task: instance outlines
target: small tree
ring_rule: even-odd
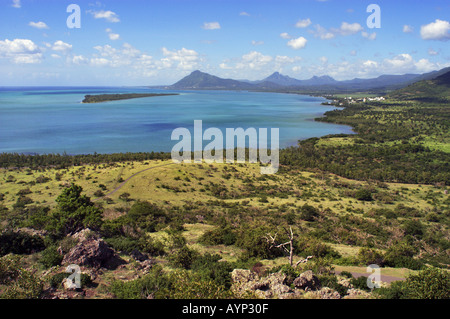
[[[103,221],[102,218],[102,213],[100,209],[94,206],[94,204],[87,195],[82,195],[82,187],[74,184],[73,183],[70,187],[63,190],[56,200],[58,206],[56,211],[53,216],[53,221],[49,226],[50,230],[59,235],[64,235],[81,230],[81,229],[86,228],[98,229],[101,225]]]

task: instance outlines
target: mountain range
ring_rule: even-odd
[[[299,80],[276,72],[261,80],[256,81],[225,79],[197,70],[172,85],[165,87],[166,89],[187,90],[243,90],[286,91],[325,92],[333,93],[338,92],[377,91],[390,91],[402,88],[419,81],[428,80],[432,80],[450,71],[450,67],[440,70],[422,74],[386,75],[382,75],[378,77],[369,79],[363,79],[357,78],[350,80],[338,81],[329,76],[315,76],[306,80]]]

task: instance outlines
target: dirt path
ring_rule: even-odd
[[[381,273],[380,278],[381,276],[380,280],[383,282],[390,283],[394,281],[402,281],[406,278],[398,277],[383,275]],[[353,276],[354,278],[365,277],[369,277],[370,275],[370,273],[366,273],[350,272]],[[341,271],[336,271],[337,274],[341,273],[339,272]]]
[[[169,164],[165,164],[158,166],[154,166],[140,171],[136,173],[129,177],[125,180],[118,186],[113,190],[107,194],[106,194],[103,196],[93,200],[94,202],[104,198],[112,195],[118,191],[130,180],[136,176],[146,171],[153,169],[164,167],[171,165],[173,165],[176,163],[167,163]]]

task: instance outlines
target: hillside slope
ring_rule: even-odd
[[[425,80],[414,83],[404,88],[395,91],[390,94],[391,99],[392,98],[404,100],[413,100],[435,102],[444,103],[450,101],[450,71],[440,75],[432,80]]]

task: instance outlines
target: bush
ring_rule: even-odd
[[[319,211],[314,207],[310,205],[306,204],[304,204],[301,208],[301,219],[307,221],[313,221],[318,217],[319,213]]]
[[[407,297],[411,299],[450,299],[450,275],[447,271],[434,268],[428,268],[415,275],[411,275],[407,278],[405,287],[407,291]]]
[[[424,225],[419,221],[417,220],[408,220],[404,223],[403,227],[404,225],[405,234],[408,235],[416,237],[420,239],[424,235],[425,231]]]
[[[169,222],[169,219],[165,212],[159,207],[146,201],[136,201],[132,206],[126,215],[129,222],[136,227],[149,232],[153,232],[160,228],[161,228]]]
[[[175,267],[187,269],[190,269],[194,261],[198,256],[198,252],[185,246],[183,246],[183,247],[178,250],[177,250],[168,257],[170,264]]]
[[[26,233],[9,231],[0,235],[0,257],[10,253],[17,254],[31,254],[45,249],[45,245],[42,237],[30,235]]]
[[[231,272],[234,268],[229,263],[224,261],[219,263],[221,256],[217,254],[213,255],[208,253],[193,260],[191,267],[192,270],[199,274],[202,279],[212,280],[218,284],[227,288],[231,288]]]
[[[151,268],[148,274],[141,278],[129,281],[113,281],[108,290],[118,299],[146,299],[151,296],[157,299],[164,299],[168,297],[171,284],[168,277],[162,270],[161,266],[156,266]]]
[[[54,275],[49,279],[49,283],[52,288],[61,288],[62,286],[63,280],[67,278],[71,275],[71,273],[67,273],[63,272],[64,273],[59,273]],[[87,287],[91,287],[93,283],[91,278],[88,274],[82,273],[80,275],[80,280],[81,288]]]
[[[51,268],[51,267],[60,265],[63,259],[63,256],[57,251],[57,247],[55,246],[49,246],[43,251],[40,260],[39,258],[39,263],[40,263],[46,268]]]
[[[362,201],[371,201],[373,200],[372,193],[367,189],[361,189],[357,191],[356,190],[355,197],[356,199]]]
[[[205,245],[233,245],[236,241],[236,234],[232,231],[230,227],[226,227],[219,227],[213,230],[205,232],[199,239],[198,243]]]
[[[318,275],[318,278],[320,282],[321,287],[328,287],[336,291],[342,296],[346,295],[348,289],[344,286],[343,285],[338,283],[337,278],[335,275],[327,274],[325,275]]]
[[[372,290],[368,287],[367,282],[368,277],[362,276],[357,278],[353,278],[350,280],[350,284],[352,284],[354,288],[366,291],[370,291]]]
[[[312,237],[304,236],[305,237],[300,237],[297,241],[295,245],[295,253],[300,254],[304,256],[312,256],[320,258],[326,257],[337,258],[341,257],[339,253],[334,249],[330,246]]]
[[[419,260],[413,258],[416,253],[416,249],[405,242],[401,242],[396,244],[389,247],[384,256],[385,266],[400,268],[407,268],[415,270],[420,270],[423,266],[423,262]]]
[[[375,293],[379,295],[381,298],[390,299],[450,299],[450,276],[448,272],[444,270],[440,270],[436,268],[428,268],[415,275],[411,275],[404,281],[399,281],[391,283],[390,287],[382,288],[375,290]]]
[[[358,261],[365,266],[367,266],[371,264],[375,264],[381,266],[382,266],[384,262],[382,254],[377,251],[377,250],[369,248],[360,248],[360,249],[357,256]]]
[[[103,222],[102,212],[99,208],[95,207],[93,202],[85,195],[81,195],[82,191],[82,187],[73,184],[68,188],[64,189],[61,194],[57,197],[56,201],[58,205],[57,209],[50,219],[51,222],[47,229],[55,235],[61,237],[67,234],[78,231],[84,228],[99,229]]]
[[[245,254],[246,254],[248,258],[254,257],[262,259],[272,259],[283,255],[283,251],[280,249],[272,247],[270,243],[264,238],[273,230],[267,227],[261,226],[259,227],[245,228],[238,232],[236,243],[236,246],[240,247],[246,250]]]
[[[41,295],[43,291],[43,284],[38,277],[31,272],[23,268],[20,264],[20,258],[17,256],[9,256],[11,255],[0,258],[0,285],[5,285],[5,287],[0,295],[0,299],[38,299]]]

